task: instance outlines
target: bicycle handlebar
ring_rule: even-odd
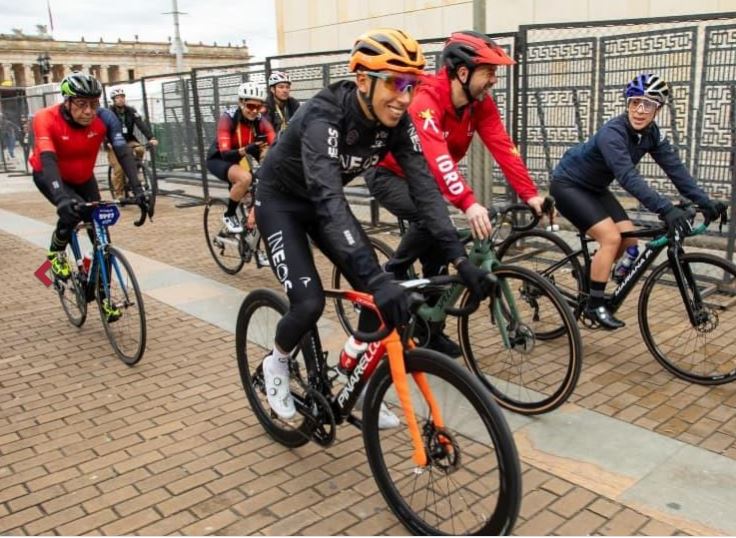
[[[554,199],[548,195],[544,200],[542,208],[542,215],[536,214],[532,207],[524,203],[509,204],[496,207],[489,208],[489,219],[494,222],[494,226],[499,222],[505,219],[506,215],[513,212],[522,211],[527,211],[531,213],[532,217],[531,221],[525,225],[521,226],[516,225],[512,225],[512,231],[517,232],[522,232],[530,230],[537,226],[541,217],[544,215],[552,215],[555,205]]]
[[[128,206],[129,205],[138,205],[138,203],[135,199],[129,198],[123,198],[125,199],[107,201],[103,200],[83,203],[75,202],[73,206],[73,209],[78,212],[83,208],[93,208],[101,206],[110,205]],[[143,226],[147,216],[150,220],[151,217],[143,207],[139,207],[140,211],[140,217],[132,223],[137,227]]]
[[[687,236],[694,236],[703,234],[715,219],[710,219],[708,215],[704,212],[704,208],[691,203],[681,203],[677,205],[688,213],[688,220],[692,222],[698,212],[704,216],[704,222],[693,228]],[[655,248],[666,245],[672,237],[669,231],[666,234],[652,240],[647,243],[650,247]],[[720,215],[720,221],[719,228],[721,232],[724,224],[728,222],[728,214],[725,212]],[[682,237],[679,241],[683,241],[686,237]]]

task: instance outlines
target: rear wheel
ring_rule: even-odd
[[[676,376],[687,381],[704,385],[724,384],[736,380],[736,276],[736,266],[726,260],[704,253],[682,254],[680,258],[684,272],[691,276],[686,294],[694,309],[695,324],[690,319],[673,271],[668,260],[652,271],[641,291],[638,310],[640,329],[647,347],[661,365]]]
[[[53,284],[58,294],[63,309],[67,317],[72,324],[77,327],[81,327],[86,320],[87,310],[86,291],[87,279],[85,275],[78,270],[75,260],[71,245],[67,245],[66,256],[71,270],[71,274],[69,278],[65,280],[55,277]]]
[[[511,533],[518,514],[521,497],[521,479],[519,461],[512,435],[500,410],[489,397],[483,386],[468,372],[445,356],[430,350],[417,348],[405,354],[405,363],[409,381],[409,391],[413,409],[429,461],[425,466],[418,466],[412,459],[413,445],[388,362],[384,360],[370,379],[363,407],[363,435],[367,458],[378,487],[392,511],[412,534],[502,535]],[[380,409],[382,402],[402,420],[398,428],[380,430],[378,426]],[[427,380],[440,415],[434,417],[426,400],[416,384],[417,377]]]
[[[498,292],[493,300],[485,299],[476,311],[459,319],[458,326],[460,345],[469,368],[474,372],[502,406],[513,411],[525,414],[539,414],[553,410],[565,403],[574,390],[581,371],[583,354],[581,337],[572,313],[555,287],[540,275],[522,267],[503,265],[492,271],[499,281]],[[467,306],[471,299],[467,291],[461,300],[461,308]]]
[[[288,310],[288,303],[286,299],[273,290],[259,289],[248,294],[241,305],[238,315],[236,329],[236,356],[242,384],[246,395],[254,414],[268,434],[276,441],[288,447],[297,447],[306,444],[310,439],[305,418],[299,413],[288,423],[278,418],[269,406],[266,395],[262,366],[262,361],[271,351],[274,343],[277,324]],[[293,393],[298,394],[303,392],[302,383],[306,384],[306,369],[302,351],[299,346],[292,354],[290,369],[292,373],[291,388]]]
[[[584,285],[585,272],[578,258],[571,247],[557,234],[545,230],[533,229],[525,232],[513,233],[498,247],[497,256],[505,265],[521,266],[531,270],[541,275],[555,285],[570,306],[579,314],[579,309],[578,305]]]
[[[242,240],[242,234],[233,234],[227,231],[222,219],[227,207],[226,201],[213,197],[205,207],[204,216],[204,230],[208,248],[217,265],[228,274],[235,274],[241,270],[245,262],[242,255],[243,249]]]
[[[144,354],[146,343],[146,321],[142,294],[131,266],[125,257],[114,247],[108,246],[104,258],[104,268],[106,280],[103,276],[103,267],[97,264],[96,280],[97,301],[103,326],[114,351],[123,362],[130,366],[138,363]]]

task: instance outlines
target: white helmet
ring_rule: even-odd
[[[238,95],[239,99],[249,99],[265,101],[266,97],[265,87],[260,84],[253,82],[246,82],[241,84],[238,88]]]
[[[118,96],[123,95],[121,96],[125,96],[125,90],[121,87],[116,87],[111,90],[110,94],[110,98],[113,99]]]
[[[280,71],[273,71],[269,77],[268,82],[268,86],[271,87],[277,84],[282,83],[287,83],[291,84],[291,80],[288,74],[284,72]]]

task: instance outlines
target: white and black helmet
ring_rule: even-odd
[[[647,73],[643,73],[638,75],[626,85],[624,92],[625,98],[638,97],[644,97],[649,98],[657,102],[661,106],[667,101],[669,94],[668,84],[661,78],[655,74]]]
[[[125,90],[121,87],[116,87],[111,90],[110,94],[110,98],[113,99],[120,95],[124,96],[126,95]]]
[[[246,82],[241,84],[238,88],[238,99],[251,99],[256,100],[265,101],[266,97],[266,92],[264,86],[255,82]]]
[[[288,74],[284,72],[280,71],[273,71],[270,75],[268,81],[268,86],[271,87],[277,84],[282,83],[286,83],[291,84],[291,80]]]

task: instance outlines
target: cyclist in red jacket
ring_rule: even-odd
[[[540,214],[543,202],[517,150],[506,131],[496,105],[488,91],[497,81],[496,70],[499,65],[511,65],[515,63],[494,41],[482,34],[471,31],[454,32],[446,42],[441,57],[442,67],[437,74],[423,77],[408,112],[417,130],[429,167],[445,198],[465,214],[474,238],[488,238],[492,228],[487,209],[477,200],[469,183],[462,177],[457,164],[465,155],[476,131],[494,158],[512,187],[523,201]],[[436,275],[445,269],[445,261],[434,245],[426,223],[420,217],[406,181],[397,181],[397,176],[404,177],[404,173],[392,155],[388,155],[375,170],[366,174],[365,180],[373,196],[387,209],[397,216],[410,222],[410,227],[386,268],[401,278],[416,259],[421,260],[424,276]],[[443,333],[443,327],[433,327],[428,346],[451,356],[460,356],[461,349]]]

